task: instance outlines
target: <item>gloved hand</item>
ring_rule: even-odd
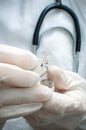
[[[48,70],[48,78],[54,81],[54,89],[53,96],[48,101],[44,101],[44,104],[42,109],[34,113],[29,116],[25,117],[27,120],[35,130],[48,130],[46,129],[53,130],[72,130],[78,126],[83,116],[86,111],[86,81],[79,76],[78,74],[64,70],[61,69],[55,66],[50,66]]]
[[[9,46],[5,45],[0,45],[0,121],[4,119],[5,119],[22,116],[33,113],[34,112],[38,110],[42,107],[42,101],[46,101],[48,99],[52,96],[52,92],[48,87],[41,85],[39,81],[40,77],[35,73],[31,71],[34,68],[39,64],[39,60],[37,59],[35,55],[28,51],[14,47]]]

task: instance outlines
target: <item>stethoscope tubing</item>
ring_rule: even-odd
[[[33,46],[33,52],[36,53],[37,48],[39,45],[38,46],[39,42],[38,43],[39,39],[39,34],[43,21],[45,17],[48,12],[54,9],[61,9],[65,11],[70,14],[74,21],[76,33],[76,38],[75,51],[74,49],[75,53],[74,56],[75,54],[75,60],[76,58],[75,62],[76,60],[75,66],[75,70],[74,71],[78,72],[79,60],[80,59],[76,59],[79,57],[79,53],[81,49],[81,33],[80,28],[79,21],[76,15],[73,11],[73,10],[66,6],[61,3],[61,0],[57,1],[59,2],[53,3],[51,4],[44,8],[44,9],[40,15],[38,20],[34,31],[32,44]]]

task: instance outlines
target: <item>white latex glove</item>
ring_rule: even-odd
[[[36,130],[72,130],[78,126],[83,116],[86,111],[86,81],[79,76],[78,74],[64,70],[61,69],[55,66],[50,66],[48,72],[48,78],[53,80],[54,82],[54,90],[52,98],[47,101],[44,102],[44,105],[42,109],[35,113],[30,115],[31,116],[26,117],[27,120],[32,126]]]
[[[46,101],[48,99],[52,96],[52,92],[48,87],[44,86],[39,83],[39,75],[38,75],[30,70],[34,68],[38,65],[39,61],[36,57],[35,55],[28,51],[14,47],[9,46],[5,45],[0,45],[0,122],[2,121],[3,123],[3,119],[5,119],[22,116],[33,113],[34,112],[38,110],[42,107],[42,101]]]

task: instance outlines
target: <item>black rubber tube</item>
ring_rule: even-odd
[[[78,52],[80,51],[81,47],[81,35],[79,21],[75,13],[68,7],[62,4],[61,5],[61,1],[56,3],[51,4],[46,7],[45,8],[42,12],[37,22],[33,36],[33,40],[32,44],[34,45],[38,45],[39,35],[40,29],[42,25],[43,21],[45,17],[48,12],[54,9],[60,9],[64,10],[69,13],[72,17],[74,21],[75,25],[76,33],[76,46],[75,51]]]

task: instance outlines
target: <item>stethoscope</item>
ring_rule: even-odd
[[[76,34],[76,41],[74,50],[73,54],[74,52],[74,57],[73,61],[74,59],[73,66],[74,66],[73,69],[74,72],[78,72],[79,66],[79,54],[81,47],[81,35],[79,21],[75,13],[68,7],[62,4],[61,0],[56,0],[56,2],[51,4],[44,8],[44,9],[40,15],[37,23],[35,29],[33,36],[33,42],[32,43],[33,47],[33,51],[35,54],[39,45],[37,44],[39,44],[38,39],[39,41],[39,35],[40,29],[42,25],[43,21],[45,17],[48,12],[54,9],[61,9],[65,11],[70,14],[74,21]]]

